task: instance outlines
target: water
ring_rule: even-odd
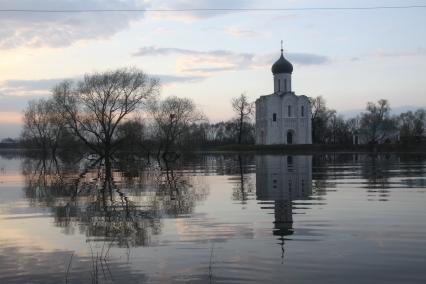
[[[115,162],[112,176],[91,165],[91,161],[70,158],[66,161],[44,161],[3,152],[0,157],[0,283],[166,283],[170,282],[213,283],[426,283],[426,155],[337,155],[291,156],[218,154],[200,154],[168,167],[146,166],[140,161]]]

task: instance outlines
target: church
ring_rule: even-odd
[[[281,47],[281,56],[272,66],[273,79],[274,83],[274,93],[269,95],[262,96],[256,100],[256,119],[255,123],[256,131],[256,144],[262,145],[285,144],[312,144],[311,119],[311,107],[308,97],[303,95],[297,96],[292,90],[292,83],[291,79],[293,70],[293,66],[283,55],[283,50]]]

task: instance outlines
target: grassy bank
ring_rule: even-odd
[[[399,144],[364,145],[329,145],[313,144],[311,145],[226,145],[213,147],[211,150],[216,151],[230,151],[253,152],[290,153],[294,154],[296,153],[300,154],[324,152],[341,153],[360,153],[364,152],[381,153],[394,152],[405,153],[409,152],[416,153],[426,153],[426,145],[422,144],[413,145]]]

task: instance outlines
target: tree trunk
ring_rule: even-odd
[[[242,142],[243,125],[243,117],[240,118],[239,134],[238,143],[241,144]]]

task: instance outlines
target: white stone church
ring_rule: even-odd
[[[302,95],[298,97],[292,90],[292,85],[291,78],[293,70],[292,64],[283,57],[283,49],[281,49],[281,56],[272,66],[272,71],[274,79],[274,93],[269,95],[262,96],[256,100],[256,144],[264,145],[281,144],[312,144],[311,121],[311,107],[308,97]]]

